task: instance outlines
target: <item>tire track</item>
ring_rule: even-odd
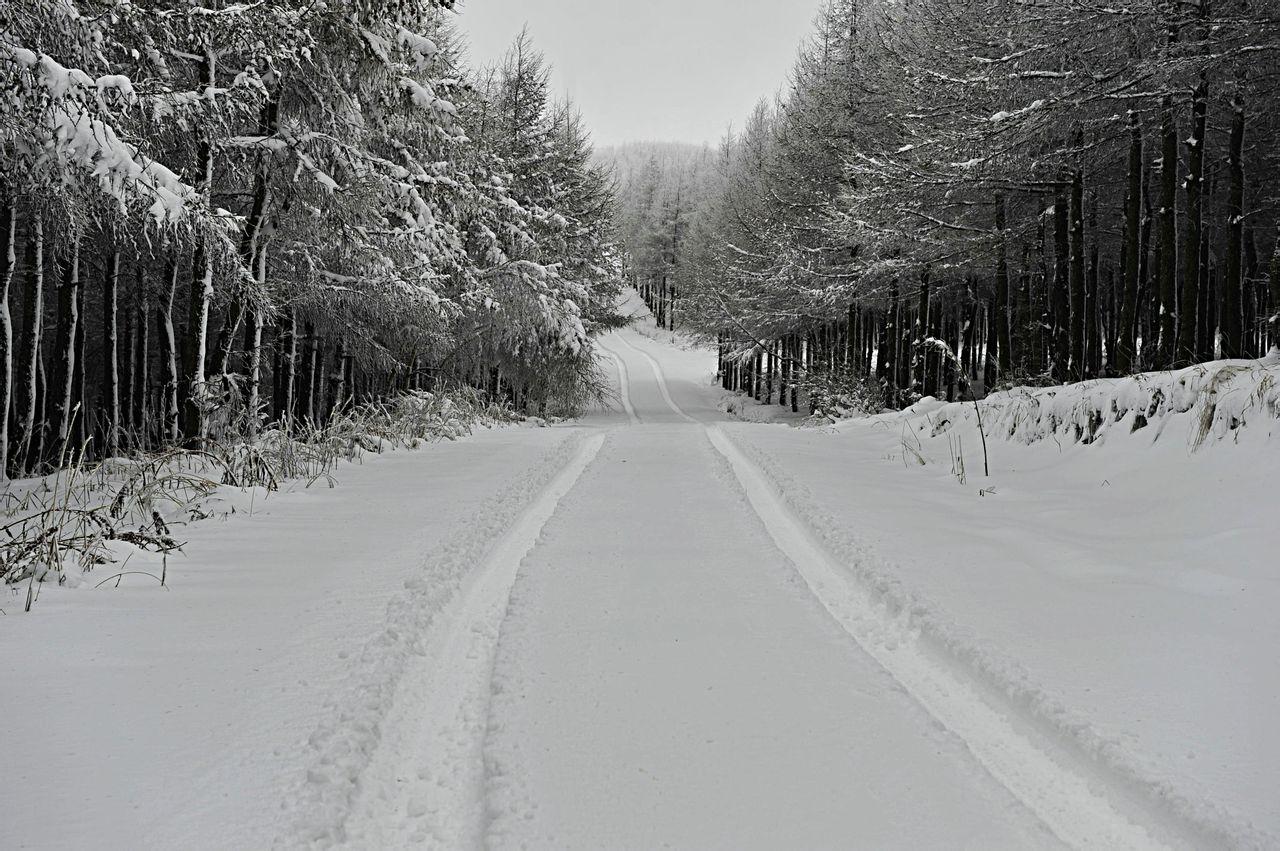
[[[938,662],[926,652],[911,629],[885,611],[815,539],[804,523],[787,508],[763,474],[716,424],[702,426],[712,446],[728,462],[751,507],[781,552],[791,561],[813,594],[836,622],[938,722],[963,741],[979,764],[1032,812],[1064,843],[1075,848],[1112,848],[1141,849],[1165,847],[1144,828],[1129,818],[1109,797],[1096,791],[1090,777],[1069,767],[1072,759],[1055,759],[1050,742],[1032,741],[1001,709],[989,703],[963,673]],[[620,341],[649,361],[665,402],[678,417],[697,423],[672,400],[659,361],[624,340]]]
[[[420,578],[406,583],[406,590],[389,604],[386,629],[366,644],[356,678],[333,702],[331,715],[308,740],[316,756],[301,789],[284,806],[295,813],[275,847],[476,847],[483,828],[484,767],[482,757],[493,656],[507,601],[519,565],[564,497],[597,455],[606,437],[599,432],[589,437],[571,436],[482,511],[480,518],[428,560]]]
[[[672,412],[688,422],[701,425],[700,421],[689,415],[676,404],[671,395],[666,380],[659,362],[646,352],[630,343],[620,335],[615,338],[629,349],[643,357],[649,364],[655,377],[662,398]]]
[[[619,373],[620,387],[620,398],[631,425],[638,425],[642,422],[635,409],[630,396],[630,377],[628,368],[619,354],[601,345],[603,350],[609,353],[613,360]]]

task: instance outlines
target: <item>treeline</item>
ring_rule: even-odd
[[[700,223],[683,243],[680,263],[687,270],[676,310],[688,327],[721,340],[726,379],[760,393],[821,373],[876,380],[888,404],[904,404],[923,395],[956,397],[1012,382],[1049,384],[1182,366],[1216,358],[1257,358],[1280,341],[1280,246],[1277,237],[1280,17],[1274,4],[1242,0],[1121,0],[1115,3],[1027,3],[1020,0],[830,0],[801,51],[785,96],[761,106],[719,152],[716,180],[700,202]]]
[[[232,3],[213,0],[173,3],[26,0],[0,8],[0,417],[0,476],[45,470],[84,446],[92,457],[253,433],[267,423],[324,422],[334,410],[408,390],[462,383],[526,408],[566,405],[599,390],[589,337],[612,323],[620,276],[613,240],[611,181],[592,163],[589,137],[572,106],[549,99],[547,65],[523,34],[498,68],[466,68],[450,26],[452,0]]]
[[[686,241],[699,219],[702,204],[715,170],[714,153],[707,148],[682,143],[634,142],[597,151],[597,160],[611,170],[617,182],[619,232],[621,241],[627,248],[625,273],[649,307],[660,327],[670,329],[676,328],[676,303],[695,268],[684,262]]]

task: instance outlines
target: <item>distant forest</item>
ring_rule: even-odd
[[[669,145],[637,145],[608,153],[621,185],[621,229],[632,276],[661,321],[720,341],[725,381],[759,394],[819,375],[872,387],[894,406],[928,395],[958,398],[981,389],[1018,383],[1049,384],[1183,366],[1219,358],[1255,358],[1280,341],[1280,241],[1276,239],[1280,153],[1280,18],[1273,4],[1239,0],[1125,0],[1110,4],[929,0],[907,4],[860,0],[832,0],[823,10],[780,97],[765,101],[714,152]]]

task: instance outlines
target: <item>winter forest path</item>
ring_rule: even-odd
[[[732,439],[716,399],[695,356],[627,330],[604,339],[605,358],[616,368],[620,404],[583,420],[593,435],[480,568],[454,627],[439,627],[446,649],[433,656],[417,686],[403,684],[384,737],[341,838],[352,844],[526,847],[1145,847],[1158,845],[1080,774],[1051,757],[983,698],[962,676],[918,649],[912,635],[867,599],[784,506]]]
[[[340,486],[280,493],[239,516],[193,524],[183,532],[191,555],[171,565],[167,590],[138,585],[97,592],[50,589],[32,617],[0,616],[0,714],[10,720],[0,739],[0,764],[14,779],[0,847],[152,848],[801,847],[1139,848],[1179,838],[1164,821],[982,687],[963,665],[931,653],[907,621],[875,601],[792,508],[747,446],[764,437],[799,438],[784,427],[728,421],[711,378],[714,355],[676,348],[629,329],[603,339],[603,365],[617,377],[618,404],[570,424],[479,430],[467,440],[378,457],[342,469]],[[840,489],[861,487],[855,474],[837,482]]]
[[[831,844],[1021,846],[1053,843],[1034,817],[991,778],[829,618],[760,522],[704,425],[724,418],[707,403],[710,393],[665,376],[642,338],[627,333],[604,344],[625,366],[630,404],[640,423],[608,431],[600,453],[559,507],[519,570],[497,647],[486,743],[487,844],[491,847],[817,847]]]

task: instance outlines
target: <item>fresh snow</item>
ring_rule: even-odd
[[[170,562],[167,591],[148,585],[47,587],[30,615],[13,596],[0,603],[0,707],[6,786],[5,847],[903,847],[1270,847],[1280,838],[1277,633],[1270,494],[1279,478],[1270,362],[992,397],[983,407],[993,470],[984,478],[974,407],[925,401],[908,411],[813,428],[758,423],[778,410],[738,399],[743,420],[725,415],[710,355],[644,323],[601,340],[602,366],[616,375],[617,405],[568,425],[489,429],[461,441],[381,456],[341,470],[337,487],[301,487],[185,529],[188,558]]]

